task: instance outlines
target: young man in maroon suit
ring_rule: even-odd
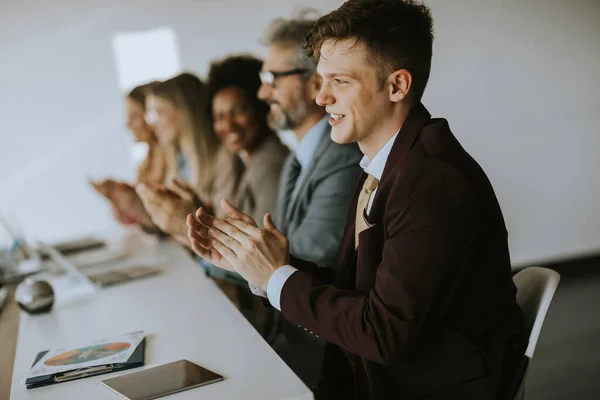
[[[430,73],[433,37],[431,12],[425,5],[409,0],[351,0],[317,21],[307,41],[318,60],[318,72],[323,81],[317,103],[326,107],[332,127],[331,138],[338,143],[357,142],[364,156],[361,165],[364,170],[351,206],[335,272],[290,256],[287,239],[273,226],[269,213],[264,219],[265,230],[257,228],[255,222],[223,200],[228,220],[217,219],[200,210],[188,216],[189,236],[196,252],[218,266],[236,271],[246,278],[256,294],[262,294],[291,322],[328,341],[323,370],[322,386],[316,391],[316,398],[365,399],[493,400],[506,395],[507,386],[523,352],[522,313],[516,303],[504,221],[497,199],[484,172],[459,144],[445,119],[433,119],[420,101]]]

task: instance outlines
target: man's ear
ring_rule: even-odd
[[[412,75],[408,70],[404,69],[400,69],[393,72],[388,76],[387,80],[387,84],[389,88],[389,94],[391,102],[400,102],[406,99],[408,95],[412,85]]]

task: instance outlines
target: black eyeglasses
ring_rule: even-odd
[[[305,68],[298,68],[290,70],[281,72],[269,71],[262,71],[259,73],[260,79],[263,84],[273,85],[276,79],[286,76],[295,75],[301,75],[310,71]]]

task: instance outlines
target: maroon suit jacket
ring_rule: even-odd
[[[290,264],[298,269],[283,286],[280,299],[282,313],[291,322],[328,341],[325,357],[322,384],[315,394],[316,398],[371,399],[441,399],[480,400],[495,399],[523,350],[522,335],[523,315],[516,301],[516,290],[512,280],[506,229],[501,211],[491,185],[483,171],[460,145],[444,119],[433,119],[421,103],[413,107],[398,135],[388,159],[368,217],[371,227],[360,234],[358,250],[354,245],[355,213],[358,193],[367,174],[362,175],[347,219],[344,236],[335,272],[292,257]]]

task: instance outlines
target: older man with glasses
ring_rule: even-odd
[[[316,61],[307,55],[303,47],[304,40],[314,21],[305,17],[306,12],[293,19],[277,19],[272,22],[265,35],[265,43],[268,47],[268,55],[264,62],[260,76],[262,84],[257,96],[270,105],[269,122],[272,128],[278,131],[293,130],[297,144],[284,165],[274,215],[275,224],[289,239],[291,253],[298,257],[309,260],[325,268],[332,266],[340,246],[345,220],[360,171],[359,162],[362,156],[356,145],[342,145],[334,143],[330,137],[331,128],[324,108],[316,104],[316,97],[321,87],[321,80],[316,73]],[[321,368],[324,343],[281,318],[276,310],[276,316],[269,340],[274,348],[295,372],[310,386],[316,386]]]

